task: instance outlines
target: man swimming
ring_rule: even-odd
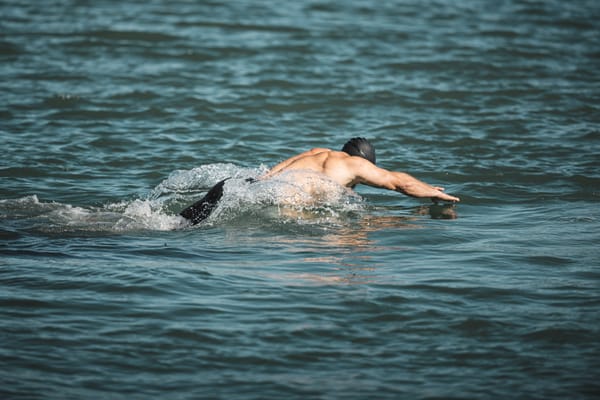
[[[258,180],[266,180],[285,173],[295,171],[294,179],[297,183],[310,174],[321,174],[340,185],[349,188],[353,188],[358,184],[364,184],[374,187],[396,191],[417,198],[431,198],[434,202],[441,201],[459,202],[460,198],[444,193],[444,188],[430,185],[417,179],[406,173],[390,171],[376,166],[375,150],[368,140],[363,138],[353,138],[344,145],[341,151],[336,151],[324,148],[315,148],[292,157],[276,165]],[[213,187],[204,198],[182,211],[181,215],[190,220],[192,224],[196,224],[208,217],[217,204],[222,195],[225,179]],[[310,186],[306,192],[313,192],[319,190]],[[315,180],[311,180],[307,185],[314,185]]]

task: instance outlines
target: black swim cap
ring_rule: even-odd
[[[366,138],[357,137],[351,139],[343,146],[342,151],[352,156],[358,156],[366,159],[374,164],[376,163],[375,149]]]

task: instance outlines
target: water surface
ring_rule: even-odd
[[[283,5],[264,1],[199,2],[154,0],[142,2],[93,1],[12,2],[0,4],[0,134],[2,149],[0,173],[0,395],[9,399],[152,398],[392,398],[463,398],[584,399],[597,397],[600,350],[600,250],[600,133],[599,6],[593,1],[454,1],[323,2],[304,0]],[[251,186],[243,180],[311,146],[339,148],[348,138],[361,135],[372,139],[381,167],[407,172],[462,198],[452,208],[360,186],[356,196],[341,191],[317,207],[284,207],[276,202],[278,185]],[[220,180],[230,176],[222,204],[206,223],[191,228],[176,214]]]

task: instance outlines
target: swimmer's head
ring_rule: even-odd
[[[350,140],[343,146],[342,151],[352,156],[358,156],[366,159],[374,164],[376,163],[375,149],[366,138],[357,137]]]

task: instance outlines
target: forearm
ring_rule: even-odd
[[[418,198],[431,198],[435,200],[459,201],[458,197],[451,196],[443,192],[444,189],[439,187],[435,187],[417,179],[408,174],[400,172],[393,172],[394,180],[393,185],[395,190],[410,196]]]
[[[401,172],[392,172],[393,180],[392,185],[392,189],[394,190],[413,197],[430,197],[438,192],[433,187],[415,178],[408,174]]]

